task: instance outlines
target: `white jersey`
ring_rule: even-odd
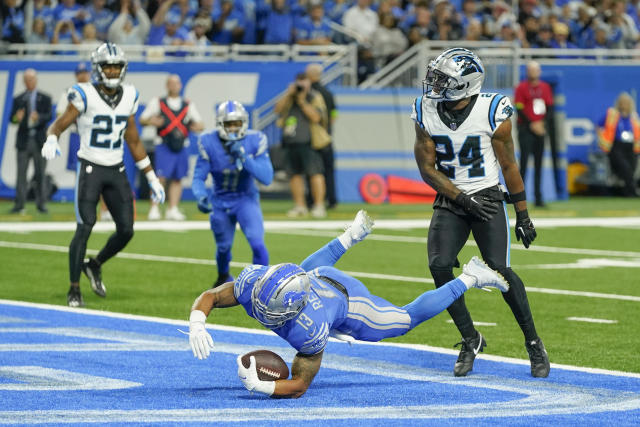
[[[508,97],[494,93],[480,93],[466,119],[453,129],[443,122],[437,111],[437,101],[423,96],[416,99],[413,104],[411,118],[417,122],[430,136],[436,145],[437,157],[436,163],[437,169],[446,175],[456,187],[468,194],[499,184],[499,173],[500,169],[491,142],[494,133],[498,126],[513,114],[513,108]]]
[[[78,83],[69,89],[67,98],[80,113],[76,121],[80,138],[80,148],[77,154],[79,158],[104,166],[112,166],[123,162],[123,146],[125,142],[123,137],[129,117],[137,112],[139,93],[132,84],[121,84],[121,96],[111,105],[109,100],[105,100],[92,83]]]

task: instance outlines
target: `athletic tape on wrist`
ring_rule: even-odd
[[[203,312],[199,310],[192,310],[190,314],[189,321],[192,322],[200,322],[205,323],[207,317],[204,312]]]
[[[509,199],[510,203],[514,203],[522,201],[526,201],[526,194],[524,190],[523,191],[513,194],[509,194]]]
[[[136,163],[136,167],[140,170],[142,170],[151,164],[150,160],[148,156],[144,156],[146,157]]]

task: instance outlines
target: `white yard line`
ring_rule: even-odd
[[[116,255],[121,258],[138,260],[184,264],[211,265],[215,265],[215,261],[211,259],[204,259],[157,255],[121,252]],[[577,291],[542,288],[527,286],[527,292],[534,292],[570,296],[577,296],[593,298],[610,299],[640,302],[640,297],[624,295]],[[416,283],[435,283],[432,279],[421,277],[416,277],[353,271],[343,271],[355,277],[382,280]],[[68,251],[68,247],[62,246],[4,241],[0,241],[0,247],[20,249],[45,251],[65,253]],[[240,268],[247,267],[248,263],[236,262],[232,261],[230,266]],[[98,251],[92,250],[87,250],[87,254],[94,254]]]
[[[617,320],[601,319],[592,318],[578,317],[567,317],[567,320],[572,321],[585,322],[590,323],[611,324],[617,324],[618,322]]]

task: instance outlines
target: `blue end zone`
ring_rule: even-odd
[[[274,334],[228,328],[211,329],[216,349],[209,359],[201,362],[192,356],[187,338],[176,329],[189,329],[186,322],[128,317],[111,314],[3,301],[0,309],[0,424],[71,423],[158,423],[189,424],[242,422],[263,425],[301,424],[362,425],[442,425],[466,423],[477,425],[640,425],[640,375],[627,376],[590,373],[553,367],[551,377],[543,380],[530,378],[528,364],[478,359],[469,378],[454,378],[451,371],[456,355],[399,345],[330,342],[323,358],[323,366],[306,395],[296,400],[276,400],[247,392],[237,378],[236,355],[260,348],[269,348],[291,361],[295,352]]]

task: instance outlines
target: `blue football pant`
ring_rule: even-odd
[[[237,223],[239,224],[253,252],[253,264],[268,265],[269,257],[264,241],[264,231],[263,218],[258,197],[245,197],[232,204],[224,207],[214,204],[213,211],[210,215],[210,225],[216,244],[216,260],[219,274],[229,273],[229,266],[232,256],[231,252]]]

